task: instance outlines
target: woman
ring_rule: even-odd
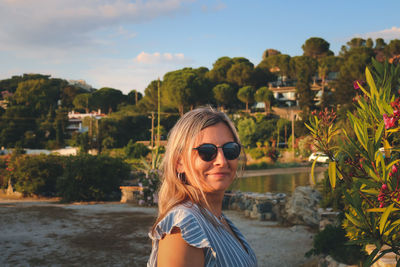
[[[199,108],[185,114],[171,130],[162,166],[163,174],[163,179],[159,194],[159,212],[158,217],[149,235],[153,241],[153,246],[148,265],[161,267],[168,266],[188,266],[192,267],[203,266],[224,266],[235,267],[256,266],[256,256],[242,235],[229,219],[222,214],[222,203],[225,191],[235,178],[241,152],[241,147],[238,135],[233,124],[225,114],[209,108]],[[244,153],[241,158],[245,162]]]

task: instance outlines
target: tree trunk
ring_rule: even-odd
[[[269,103],[265,102],[264,101],[265,109],[265,115],[267,116],[269,112],[269,105],[266,105]]]

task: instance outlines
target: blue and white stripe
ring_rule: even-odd
[[[158,243],[163,235],[171,233],[172,227],[179,227],[183,238],[189,245],[199,248],[204,248],[205,262],[205,266],[236,267],[252,267],[257,266],[256,256],[248,243],[240,232],[229,219],[223,215],[234,233],[241,242],[241,243],[221,225],[218,229],[204,217],[197,205],[189,203],[185,203],[174,207],[161,222],[157,225],[154,236],[150,232],[149,235],[153,242],[152,251],[147,266],[150,267],[157,267]]]

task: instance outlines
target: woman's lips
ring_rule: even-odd
[[[223,177],[228,176],[231,174],[228,172],[216,172],[214,173],[210,173],[207,175],[212,176]]]

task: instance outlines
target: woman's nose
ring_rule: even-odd
[[[224,155],[222,148],[218,148],[217,153],[217,155],[214,162],[215,165],[223,165],[227,164],[227,160]]]

